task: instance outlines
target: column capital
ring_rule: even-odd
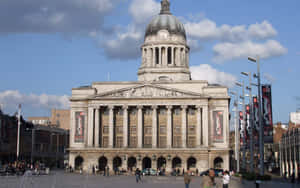
[[[138,104],[137,109],[141,110],[139,109],[143,109],[143,105],[139,105]]]
[[[172,105],[168,105],[165,107],[169,110],[170,110],[174,107]]]
[[[108,107],[111,111],[112,110],[116,107],[113,105],[108,105]]]
[[[158,106],[156,105],[152,105],[151,108],[154,109],[158,109]]]
[[[128,108],[128,105],[123,105],[122,108],[124,110],[128,110],[129,106]]]
[[[186,110],[188,107],[187,105],[181,105],[181,108]]]
[[[198,105],[196,105],[196,109],[201,110],[202,108],[202,106]]]

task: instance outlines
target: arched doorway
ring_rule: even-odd
[[[142,169],[151,168],[151,159],[149,157],[145,157],[142,162]]]
[[[100,171],[104,171],[106,166],[107,166],[107,158],[103,156],[99,158],[98,163],[99,169]]]
[[[83,161],[84,161],[82,157],[81,156],[77,156],[75,159],[75,170],[80,170],[78,169],[82,168]]]
[[[172,164],[172,168],[180,168],[181,166],[181,159],[179,157],[175,157],[174,159],[173,157]]]
[[[162,169],[160,168],[165,168],[166,166],[166,159],[163,157],[159,157],[157,161],[157,168]]]
[[[113,170],[115,170],[120,169],[120,168],[122,164],[122,159],[121,158],[117,156],[117,158],[116,156],[113,160]]]
[[[196,162],[197,162],[195,158],[194,157],[190,157],[187,161],[187,169],[196,168]]]
[[[223,159],[219,157],[218,157],[214,159],[214,168],[217,169],[223,169]]]
[[[132,171],[132,168],[136,167],[136,158],[134,157],[129,157],[127,163],[128,169]]]

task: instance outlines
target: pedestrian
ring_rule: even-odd
[[[190,171],[189,170],[184,174],[184,178],[185,188],[189,188],[189,185],[191,181]]]
[[[93,164],[92,169],[93,176],[95,173],[95,166]]]
[[[135,172],[136,179],[136,183],[139,183],[137,182],[141,181],[141,172],[138,167]]]
[[[107,165],[106,167],[105,165],[104,169],[103,176],[106,176]]]
[[[109,176],[109,166],[107,166],[107,170],[106,175]]]
[[[291,177],[291,183],[295,183],[295,171],[293,170]]]
[[[225,171],[223,177],[223,188],[228,188],[228,187],[230,180],[229,172],[227,171]]]
[[[196,176],[198,176],[199,171],[197,167],[196,172]]]
[[[213,188],[214,184],[215,186],[214,178],[215,174],[213,169],[210,169],[208,175],[203,177],[202,184],[201,183],[202,187],[203,188]]]
[[[298,170],[298,184],[300,184],[300,167]]]

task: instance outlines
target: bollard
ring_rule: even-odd
[[[255,182],[256,188],[259,188],[260,186],[261,181],[260,180],[256,180]]]

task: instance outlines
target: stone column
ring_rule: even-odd
[[[171,47],[171,65],[174,66],[175,65],[174,62],[174,47]]]
[[[208,124],[208,106],[203,106],[202,109],[202,116],[203,114],[202,118],[203,132],[203,145],[208,147],[209,143],[209,139],[210,135]]]
[[[155,106],[152,106],[152,148],[157,148],[157,106],[153,105]]]
[[[70,112],[71,116],[70,123],[70,132],[69,139],[70,137],[69,144],[70,142],[70,147],[74,147],[73,146],[75,143],[75,134],[76,126],[75,128],[76,124],[75,126],[76,122],[75,115],[75,110],[74,112],[72,108],[71,110],[71,114]]]
[[[166,170],[167,174],[170,174],[172,171],[172,159],[169,160],[168,157],[170,156],[167,156],[166,161]]]
[[[122,160],[122,169],[127,170],[127,166],[128,156],[127,155],[124,155],[120,156]],[[124,159],[125,159],[125,160],[124,161]],[[120,170],[121,170],[121,169],[120,168]]]
[[[100,132],[99,134],[100,119],[99,114],[100,116],[99,112],[99,108],[96,108],[95,113],[95,128],[94,137],[94,141],[95,147],[99,147],[99,136]]]
[[[143,146],[143,117],[142,110],[143,106],[137,106],[138,110],[138,129],[137,127],[138,134],[138,148],[142,148]]]
[[[128,147],[128,106],[123,106],[123,147],[126,148]]]
[[[202,145],[201,141],[202,137],[201,134],[202,136],[201,125],[201,107],[199,106],[197,106],[197,118],[196,133],[196,147],[200,147],[201,143]]]
[[[161,62],[162,58],[161,59],[162,56],[162,52],[161,54],[162,51],[160,46],[159,48],[159,66],[162,66],[162,60]]]
[[[113,142],[114,140],[114,106],[110,106],[108,107],[109,109],[109,139],[108,148],[113,148],[114,144]]]
[[[171,148],[172,146],[172,106],[167,106],[167,148]]]
[[[151,164],[151,168],[156,170],[157,168],[157,159],[153,160],[153,156],[152,155]],[[157,156],[156,155],[156,157],[157,157]]]
[[[182,111],[182,148],[186,148],[186,140],[187,132],[186,134],[187,122],[187,115],[186,113],[187,107],[188,106],[184,105],[182,107],[181,105]]]
[[[88,147],[92,147],[93,145],[93,136],[94,120],[94,108],[90,107],[88,109],[88,138],[87,142],[88,141],[87,145]]]
[[[156,48],[155,47],[151,48],[153,49],[152,58],[153,67],[157,66],[156,65]]]

